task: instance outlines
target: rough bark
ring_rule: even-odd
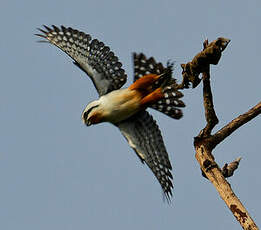
[[[196,158],[200,165],[201,169],[209,180],[217,190],[221,198],[223,199],[227,206],[231,211],[242,227],[243,229],[250,230],[257,230],[258,228],[251,217],[246,209],[239,199],[233,191],[230,184],[227,181],[223,175],[221,170],[215,161],[211,151],[206,145],[208,144],[203,141],[202,143],[196,141],[195,144],[196,154]]]
[[[213,129],[219,122],[214,109],[213,99],[211,90],[209,69],[211,64],[217,64],[221,56],[221,52],[226,48],[230,40],[223,38],[219,38],[209,44],[207,40],[204,43],[204,50],[195,56],[192,61],[182,66],[183,70],[183,81],[180,85],[180,88],[188,88],[188,84],[191,83],[194,88],[202,81],[198,77],[201,72],[203,76],[203,102],[205,111],[206,125],[201,131],[198,136],[194,138],[194,145],[196,152],[195,156],[199,164],[202,171],[202,175],[209,179],[216,189],[221,197],[240,224],[243,229],[252,230],[256,230],[258,228],[246,209],[239,199],[233,191],[230,185],[225,178],[233,175],[234,171],[238,168],[240,158],[237,159],[229,164],[225,164],[222,170],[215,161],[212,151],[216,146],[218,144],[240,127],[261,113],[261,102],[245,113],[236,118],[214,134],[210,135]]]

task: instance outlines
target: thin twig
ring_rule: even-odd
[[[241,157],[239,157],[232,162],[228,164],[228,163],[225,164],[222,169],[222,173],[225,178],[233,176],[234,173],[237,169],[241,160]]]
[[[239,116],[233,120],[221,129],[215,133],[212,137],[209,138],[210,143],[212,147],[213,148],[221,142],[228,136],[232,134],[233,132],[246,123],[260,114],[261,114],[261,103],[260,101],[257,105],[252,108],[247,112]]]

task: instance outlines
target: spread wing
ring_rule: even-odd
[[[117,124],[116,125],[127,140],[129,144],[134,150],[143,163],[145,162],[149,167],[152,171],[158,180],[168,201],[172,195],[171,189],[173,188],[172,181],[172,175],[170,171],[172,168],[163,140],[161,133],[156,122],[152,117],[147,111],[142,111],[124,121]]]
[[[176,79],[171,76],[166,83],[165,81],[165,87],[163,87],[164,98],[154,103],[150,107],[163,113],[172,118],[176,119],[180,119],[183,115],[181,108],[185,106],[184,102],[180,99],[184,96],[177,88]],[[156,62],[153,57],[148,58],[142,53],[138,54],[134,53],[133,55],[134,71],[134,81],[135,81],[146,74],[155,74],[159,75],[165,72],[169,71],[172,76],[173,63],[168,62],[166,68],[160,63]],[[159,87],[161,82],[154,82],[154,87]]]
[[[62,50],[70,56],[74,60],[74,64],[84,71],[92,80],[100,96],[108,93],[111,91],[121,88],[126,81],[127,77],[124,70],[121,68],[122,64],[118,61],[118,57],[111,51],[109,47],[104,45],[104,43],[99,41],[96,39],[92,39],[90,35],[71,28],[62,26],[59,28],[53,25],[51,29],[50,27],[44,26],[46,30],[39,29],[43,34],[35,34],[46,39],[52,44],[56,46]]]
[[[153,57],[147,58],[143,53],[137,54],[138,53],[133,53],[134,72],[134,82],[141,77],[147,74],[155,74],[159,75],[164,73],[166,70],[162,64],[163,63],[157,63]]]

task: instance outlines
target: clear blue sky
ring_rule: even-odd
[[[230,38],[231,42],[225,51],[219,65],[211,68],[215,108],[220,121],[219,128],[260,101],[261,97],[261,84],[260,67],[261,53],[260,38],[261,4],[260,0],[240,1],[144,1],[140,0],[124,1],[117,0],[103,1],[8,1],[1,1],[0,16],[1,33],[0,44],[1,73],[0,98],[0,230],[36,230],[115,229],[131,230],[136,229],[240,229],[239,225],[218,195],[213,186],[202,177],[198,164],[194,157],[193,140],[205,123],[202,102],[202,87],[185,91],[184,100],[187,106],[184,110],[184,118],[179,121],[172,120],[156,111],[151,111],[161,128],[173,167],[174,181],[174,193],[172,205],[163,204],[160,186],[148,168],[142,164],[116,128],[107,123],[85,128],[80,118],[82,110],[92,100],[97,98],[97,94],[90,80],[77,68],[73,65],[68,57],[56,48],[46,44],[36,43],[37,38],[33,35],[42,24],[52,24],[70,26],[86,32],[106,43],[119,57],[129,77],[127,85],[131,83],[133,74],[132,52],[143,52],[148,56],[153,56],[164,63],[169,59],[177,61],[175,75],[181,81],[181,71],[180,64],[189,61],[202,47],[203,40],[207,37],[211,41],[220,36]],[[241,167],[229,181],[235,192],[246,206],[258,225],[261,225],[260,135],[261,131],[261,120],[260,116],[238,130],[214,151],[217,162],[221,165],[242,155]]]

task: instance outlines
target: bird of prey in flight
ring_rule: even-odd
[[[172,167],[165,147],[161,133],[153,117],[145,110],[149,107],[159,111],[175,119],[179,119],[183,116],[180,108],[186,105],[179,99],[184,95],[177,90],[177,85],[172,75],[173,63],[168,63],[165,68],[162,64],[156,62],[152,57],[148,58],[143,54],[133,54],[134,66],[134,82],[127,88],[120,89],[126,81],[127,76],[122,68],[122,64],[108,46],[96,39],[92,39],[90,35],[72,28],[63,26],[59,27],[53,25],[52,27],[44,26],[44,29],[38,29],[41,33],[36,35],[46,39],[45,41],[50,43],[58,47],[73,59],[73,63],[86,73],[91,79],[99,95],[98,100],[95,100],[87,105],[82,114],[82,120],[87,126],[103,122],[109,122],[119,128],[121,132],[142,162],[147,164],[157,178],[168,201],[172,195],[172,188],[173,188],[171,171]]]

